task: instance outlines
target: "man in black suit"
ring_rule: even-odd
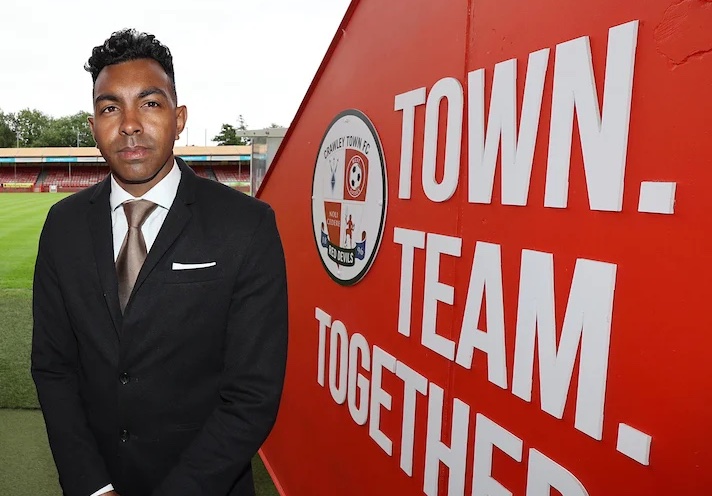
[[[114,34],[94,50],[85,68],[92,73],[94,110],[90,123],[96,143],[112,172],[103,182],[59,202],[50,210],[40,240],[34,280],[32,370],[63,492],[68,496],[116,495],[127,496],[239,496],[255,494],[250,463],[275,421],[284,378],[287,337],[287,301],[284,257],[273,212],[266,204],[212,181],[197,177],[173,152],[173,145],[186,123],[187,109],[177,104],[171,52],[151,35],[125,30]]]

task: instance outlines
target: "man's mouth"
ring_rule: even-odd
[[[119,150],[118,154],[122,159],[127,160],[135,160],[144,158],[149,154],[149,149],[145,147],[141,146],[135,146],[131,147],[125,147]]]

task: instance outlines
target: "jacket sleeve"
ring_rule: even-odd
[[[200,433],[182,455],[179,462],[154,492],[153,496],[214,496],[227,495],[238,476],[250,466],[251,460],[271,430],[276,418],[283,385],[286,362],[288,321],[287,308],[287,291],[285,261],[273,211],[266,208],[238,271],[230,305],[225,341],[224,366],[220,383],[221,404],[213,411]]]
[[[50,445],[64,493],[68,496],[88,496],[100,488],[110,483],[109,474],[94,437],[89,428],[78,390],[78,352],[77,343],[66,310],[53,256],[63,240],[61,236],[51,234],[62,228],[57,225],[51,210],[45,223],[40,239],[33,284],[33,329],[31,359],[31,371],[44,417]]]

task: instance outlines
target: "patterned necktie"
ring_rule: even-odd
[[[128,224],[128,230],[119,252],[116,263],[120,306],[123,313],[133,289],[140,270],[145,260],[147,253],[145,241],[141,229],[144,222],[158,205],[146,200],[139,200],[122,203]]]

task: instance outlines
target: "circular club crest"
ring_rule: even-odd
[[[373,125],[366,115],[357,110],[350,109],[340,113],[330,124],[322,140],[316,161],[312,185],[312,211],[313,231],[317,249],[323,265],[332,279],[342,285],[353,285],[360,281],[372,265],[381,242],[387,205],[386,168],[381,144]]]

